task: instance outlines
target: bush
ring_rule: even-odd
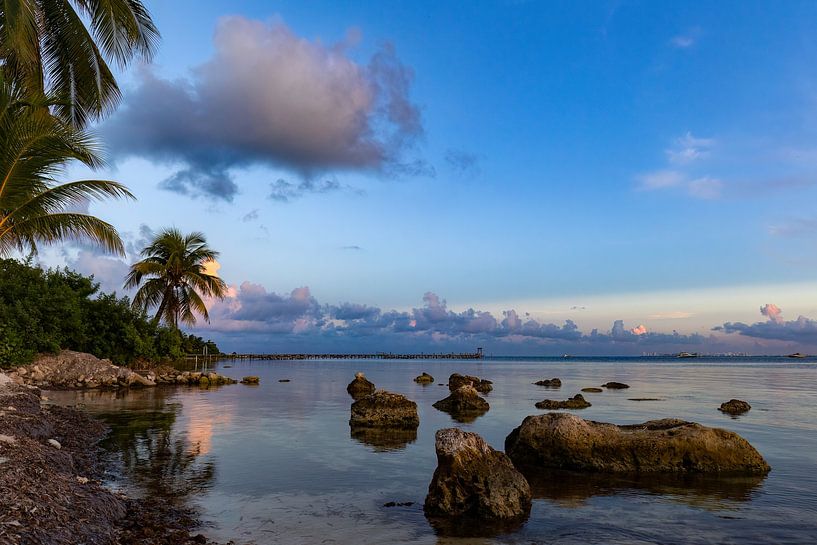
[[[44,270],[12,259],[1,259],[0,264],[0,368],[28,363],[37,353],[46,352],[54,353],[63,348],[91,353],[100,358],[108,358],[119,364],[128,364],[138,359],[155,360],[177,359],[187,353],[201,353],[205,344],[212,355],[220,352],[214,343],[157,324],[141,311],[133,309],[127,296],[119,298],[114,294],[98,293],[98,285],[93,279],[67,269]]]

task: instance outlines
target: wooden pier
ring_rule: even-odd
[[[296,353],[288,354],[239,354],[235,353],[209,357],[214,359],[235,360],[272,360],[276,361],[285,360],[400,360],[430,360],[434,359],[451,360],[482,360],[484,356],[482,348],[478,348],[475,353],[441,353],[399,354],[382,352],[371,354],[362,353],[356,354],[329,353],[317,354]]]

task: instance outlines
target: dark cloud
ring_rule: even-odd
[[[592,353],[630,353],[668,347],[676,351],[700,346],[713,339],[699,334],[683,335],[676,332],[669,334],[648,332],[634,333],[618,319],[607,334],[594,330],[588,334],[582,333],[575,322],[567,319],[563,324],[543,323],[526,316],[522,318],[515,310],[504,311],[500,322],[489,312],[469,308],[460,312],[450,310],[445,300],[430,291],[423,296],[423,306],[406,311],[384,311],[377,307],[352,303],[322,306],[311,296],[308,288],[300,288],[285,296],[269,293],[261,286],[245,282],[227,299],[215,303],[211,313],[212,321],[208,328],[210,332],[285,335],[302,335],[319,344],[330,339],[336,343],[335,348],[356,339],[382,349],[403,345],[409,338],[415,342],[414,349],[442,343],[448,346],[502,345],[508,351],[524,347],[539,350],[553,350]]]
[[[190,80],[166,80],[145,69],[136,88],[126,94],[124,106],[102,127],[115,157],[134,155],[183,167],[161,184],[164,188],[190,195],[201,195],[230,201],[238,190],[232,175],[234,170],[257,165],[289,168],[308,181],[325,171],[336,169],[360,170],[390,174],[429,174],[433,172],[423,161],[406,157],[424,133],[420,110],[408,97],[414,73],[402,64],[391,45],[383,45],[366,65],[359,64],[346,54],[351,42],[330,46],[302,39],[282,23],[267,24],[237,16],[220,19],[215,32],[213,57],[193,70]]]
[[[309,193],[317,194],[321,194],[333,192],[343,189],[340,183],[333,179],[329,179],[318,182],[310,180],[303,180],[297,183],[292,183],[283,179],[279,179],[270,183],[270,191],[269,198],[276,201],[286,203],[300,198]]]
[[[458,176],[472,178],[480,174],[481,170],[480,165],[481,156],[465,151],[454,149],[448,149],[445,155],[445,160],[447,164]]]
[[[254,209],[242,216],[242,222],[249,222],[257,220],[259,216],[258,211],[259,213],[258,209]]]
[[[795,320],[786,321],[782,316],[782,310],[776,305],[770,303],[760,307],[760,313],[769,319],[765,322],[757,322],[750,325],[742,322],[728,322],[712,329],[716,331],[721,331],[728,334],[736,333],[743,336],[760,339],[795,342],[810,345],[817,345],[817,321],[813,320],[801,315]]]

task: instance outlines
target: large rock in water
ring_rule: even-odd
[[[479,435],[454,428],[449,428],[436,431],[436,450],[438,465],[434,473],[424,505],[425,513],[435,527],[444,532],[466,534],[492,533],[494,525],[501,526],[520,524],[526,519],[531,507],[531,492],[527,481],[515,468],[506,455],[491,448]]]
[[[401,395],[381,390],[355,401],[351,407],[351,418],[349,422],[350,426],[355,427],[413,429],[419,427],[419,420],[416,403]]]
[[[751,409],[751,405],[747,402],[742,400],[735,399],[731,399],[730,401],[722,403],[719,408],[720,411],[731,415],[738,415],[747,412]]]
[[[434,377],[429,374],[425,372],[424,371],[421,375],[417,376],[414,380],[414,382],[426,385],[427,384],[432,384],[434,381]]]
[[[448,386],[450,391],[453,392],[465,385],[472,385],[478,392],[487,393],[492,390],[492,382],[488,380],[479,378],[474,376],[463,375],[455,373],[449,376]]]
[[[771,469],[761,455],[744,439],[736,433],[675,419],[656,420],[634,425],[621,426],[584,420],[566,412],[526,417],[521,425],[509,434],[505,442],[505,451],[517,467],[530,468],[548,468],[620,473],[701,472],[764,474]]]
[[[551,379],[547,379],[538,381],[534,383],[535,385],[542,386],[550,388],[558,388],[562,386],[560,378],[553,378]]]
[[[490,409],[489,403],[478,395],[478,393],[474,387],[470,385],[464,385],[450,394],[447,398],[441,400],[434,403],[433,407],[437,409],[448,413],[456,420],[463,422],[467,422],[472,421],[486,412]]]
[[[366,378],[362,372],[357,372],[355,378],[347,387],[347,392],[355,399],[359,399],[375,392],[375,385]]]

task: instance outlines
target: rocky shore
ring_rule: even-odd
[[[72,545],[80,543],[87,545],[177,545],[209,543],[204,536],[192,534],[197,522],[192,513],[163,502],[129,498],[102,486],[103,466],[100,460],[98,442],[108,431],[103,424],[74,409],[43,404],[39,388],[19,384],[0,372],[0,545]]]
[[[212,372],[201,372],[179,371],[169,366],[158,366],[141,374],[125,367],[114,365],[110,360],[97,358],[90,354],[64,350],[55,355],[41,355],[32,364],[11,370],[8,375],[11,380],[17,383],[45,389],[111,389],[141,387],[152,387],[158,384],[170,384],[208,387],[237,383],[234,379]]]

